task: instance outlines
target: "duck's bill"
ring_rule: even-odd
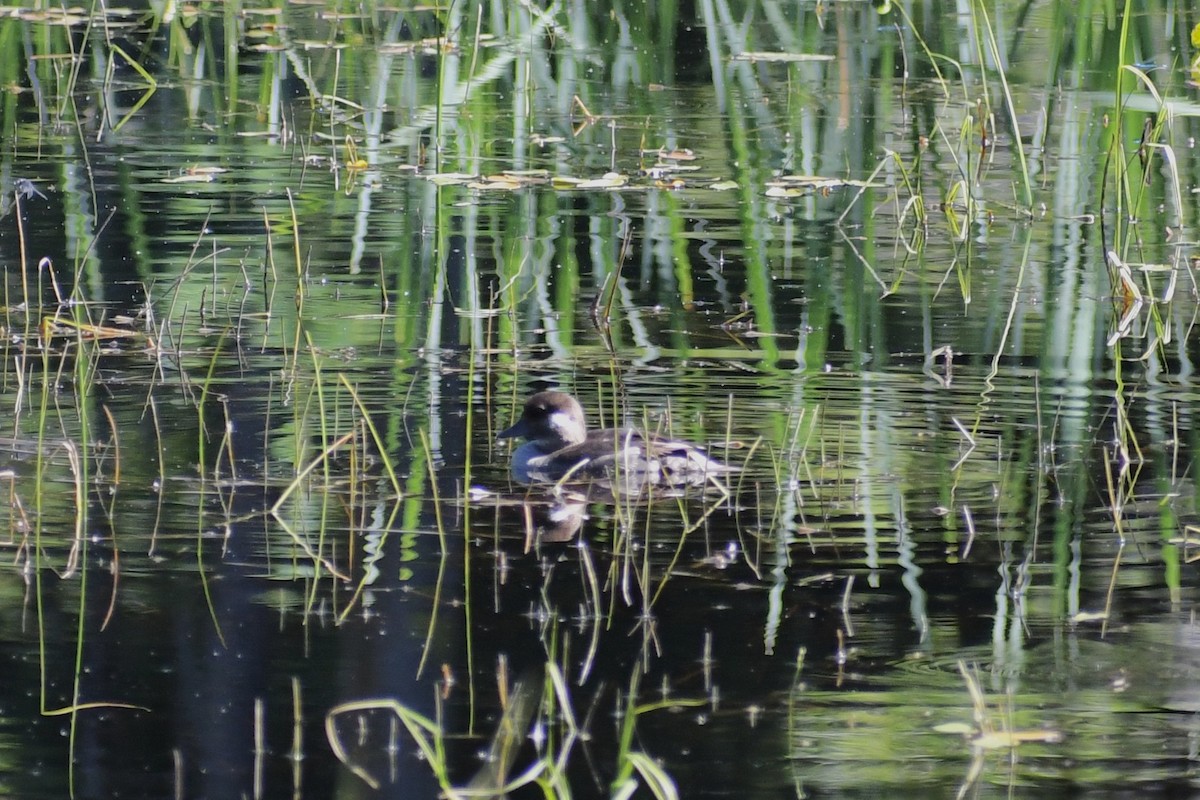
[[[525,421],[522,419],[515,424],[497,434],[497,439],[504,439],[521,438],[526,436],[527,427]]]

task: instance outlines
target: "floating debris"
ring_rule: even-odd
[[[821,62],[832,61],[836,58],[830,55],[761,51],[745,51],[733,56],[731,60],[756,62],[760,61],[789,63],[790,62]]]
[[[467,185],[477,180],[479,176],[473,174],[453,172],[447,173],[433,173],[424,176],[426,180],[439,186],[456,185]]]
[[[174,184],[197,183],[210,183],[215,181],[218,176],[228,171],[226,168],[210,166],[193,166],[185,169],[181,174],[162,179],[161,183]]]
[[[608,190],[624,187],[628,184],[628,177],[624,174],[613,172],[609,172],[604,174],[601,178],[584,180],[576,184],[575,188],[587,190],[595,189]]]

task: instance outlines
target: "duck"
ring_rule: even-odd
[[[575,397],[563,391],[549,390],[539,392],[529,397],[517,422],[497,435],[499,439],[525,439],[512,453],[511,467],[514,478],[521,483],[557,483],[562,481],[619,480],[624,486],[654,484],[673,486],[701,486],[711,483],[720,486],[719,478],[737,470],[711,458],[697,445],[641,432],[633,428],[588,429],[584,409]]]

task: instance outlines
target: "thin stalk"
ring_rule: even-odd
[[[207,492],[206,444],[207,434],[204,422],[204,412],[219,356],[222,350],[225,334],[223,333],[213,353],[205,379],[202,385],[197,411],[199,419],[198,448],[198,456],[200,475],[200,487],[197,500],[197,507],[203,509]],[[223,647],[227,646],[217,614],[203,560],[204,546],[204,527],[205,517],[202,512],[197,514],[196,557],[197,567],[202,586],[207,608],[214,625],[214,629]]]
[[[422,427],[419,431],[421,441],[424,452],[431,493],[434,504],[435,517],[441,555],[436,583],[435,595],[430,612],[430,620],[417,671],[418,677],[422,674],[430,652],[433,637],[437,622],[440,596],[447,563],[446,535],[441,510],[440,498],[436,482],[436,473],[432,458],[432,450],[427,431]],[[467,572],[466,585],[464,596],[464,611],[467,623],[465,629],[468,633],[465,643],[469,673],[473,674],[472,641],[470,634],[469,572]],[[468,684],[473,696],[474,684],[472,679]]]

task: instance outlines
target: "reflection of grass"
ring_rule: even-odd
[[[36,607],[40,713],[45,716],[68,716],[68,787],[74,795],[80,711],[96,709],[147,709],[127,702],[82,701],[86,649],[95,631],[89,626],[94,565],[89,553],[89,494],[103,485],[111,490],[113,498],[122,478],[118,433],[111,413],[103,409],[113,435],[105,464],[112,469],[107,478],[98,471],[100,445],[92,425],[100,350],[97,344],[100,328],[92,323],[84,303],[67,304],[58,292],[59,306],[51,312],[39,303],[24,310],[40,320],[40,383],[35,423],[32,533],[21,549],[28,547],[25,563],[32,566],[33,600]],[[61,584],[77,586],[77,606],[74,610],[74,657],[69,663],[71,688],[68,703],[57,707],[51,705],[54,665],[49,654],[54,643],[50,602],[52,573]],[[65,559],[60,569],[55,569],[48,556],[59,544],[50,533],[56,501],[72,511]],[[63,452],[70,475],[71,498],[55,498],[53,489],[54,455]],[[100,627],[103,631],[111,619],[120,583],[121,567],[113,525],[112,586]],[[67,379],[75,388],[74,415],[68,418],[57,397],[59,382]],[[15,501],[9,507],[25,512],[15,482],[9,487]],[[55,423],[72,432],[71,438],[59,438],[50,434]],[[103,508],[112,520],[112,504]]]
[[[391,711],[400,719],[435,774],[444,791],[450,796],[456,796],[449,776],[444,744],[444,734],[436,722],[412,710],[398,702],[390,700],[367,700],[341,704],[330,710],[326,717],[326,735],[335,755],[372,788],[377,789],[382,785],[369,771],[358,765],[351,759],[338,726],[339,719],[345,715],[373,711]]]
[[[1062,735],[1060,731],[1044,729],[1030,730],[1013,728],[1011,722],[1011,710],[1001,715],[998,724],[995,715],[991,711],[981,688],[977,671],[968,669],[964,662],[958,661],[958,667],[971,697],[975,728],[961,730],[956,726],[939,726],[941,732],[963,732],[972,747],[972,761],[966,777],[959,787],[958,798],[963,798],[979,779],[983,772],[985,754],[990,751],[1003,749],[1010,750],[1024,743],[1036,742],[1053,743],[1061,741]]]
[[[987,10],[988,4],[982,0],[974,0],[971,4],[972,17],[976,27],[976,40],[986,42],[988,49],[987,57],[980,57],[981,64],[990,61],[996,65],[996,73],[999,78],[1004,105],[1012,135],[1013,147],[1019,166],[1024,203],[1022,207],[1026,214],[1032,213],[1033,195],[1026,155],[1018,117],[1008,79],[1005,70],[1005,55],[997,42],[994,29]],[[986,119],[995,120],[994,110],[989,107],[983,115]],[[984,88],[984,97],[987,98],[986,82]],[[985,143],[988,135],[984,130]]]
[[[505,661],[501,660],[497,673],[501,717],[493,728],[484,764],[466,786],[454,786],[445,742],[449,734],[441,724],[392,699],[359,700],[335,706],[326,716],[326,736],[334,753],[351,771],[375,790],[383,783],[363,762],[381,751],[369,743],[370,719],[375,712],[389,712],[401,721],[448,798],[499,797],[529,785],[538,785],[547,798],[574,796],[567,771],[577,754],[576,747],[588,737],[573,711],[578,702],[564,674],[554,662],[547,662],[543,676],[527,672],[510,685]],[[636,670],[625,688],[618,751],[611,785],[613,798],[631,798],[643,784],[658,800],[673,800],[679,796],[669,773],[647,753],[633,747],[638,717],[658,710],[701,704],[688,701],[666,701],[645,705],[637,703],[640,670]],[[531,738],[536,744],[537,755],[525,766],[516,762]],[[346,732],[354,727],[357,745],[352,753]]]
[[[233,191],[196,196],[176,186],[155,202],[156,216],[201,231],[188,257],[176,259],[137,210],[150,205],[146,173],[135,173],[113,193],[128,217],[137,274],[152,291],[145,309],[160,314],[156,374],[146,393],[158,485],[152,552],[169,480],[167,455],[202,468],[194,527],[197,554],[213,550],[211,530],[235,525],[230,497],[241,480],[279,493],[267,510],[294,557],[324,579],[305,587],[306,610],[351,575],[356,587],[335,609],[343,621],[370,586],[369,565],[353,563],[365,531],[380,532],[379,558],[398,513],[410,542],[432,509],[445,560],[447,526],[435,479],[436,445],[405,446],[406,415],[440,420],[435,388],[452,369],[457,346],[469,345],[466,401],[527,376],[609,370],[630,385],[664,364],[731,361],[749,373],[743,393],[765,385],[786,398],[758,414],[770,474],[737,476],[735,494],[754,505],[736,516],[741,552],[761,579],[763,554],[806,533],[806,516],[842,524],[840,546],[865,549],[862,518],[843,511],[851,505],[905,518],[877,499],[894,486],[902,502],[935,482],[949,540],[994,509],[1007,537],[1052,521],[1063,555],[1052,565],[1056,615],[1070,604],[1068,534],[1097,485],[1118,535],[1126,535],[1132,503],[1146,489],[1141,466],[1163,449],[1139,440],[1138,402],[1174,426],[1174,406],[1131,390],[1125,381],[1134,357],[1170,370],[1169,344],[1188,352],[1187,271],[1153,265],[1162,230],[1185,231],[1189,163],[1176,157],[1169,72],[1136,69],[1133,47],[1150,24],[1124,4],[1110,123],[1102,152],[1086,136],[1058,168],[1062,187],[1031,183],[1032,158],[1047,142],[1016,123],[1021,97],[1006,62],[1011,46],[982,3],[970,4],[978,48],[954,61],[928,44],[953,40],[961,20],[909,19],[895,32],[849,3],[818,23],[814,13],[771,31],[727,3],[709,2],[707,87],[676,87],[673,9],[651,9],[649,24],[584,3],[576,16],[533,11],[488,15],[479,3],[453,4],[449,11],[392,10],[371,2],[327,25],[296,6],[281,10],[155,12],[172,48],[159,73],[133,65],[145,85],[184,85],[190,123],[212,124],[218,147],[195,151],[233,162],[242,181]],[[136,426],[101,402],[94,388],[101,325],[86,305],[109,273],[94,213],[69,207],[63,218],[80,261],[56,272],[26,240],[32,197],[16,189],[13,214],[22,271],[14,272],[4,328],[34,342],[42,319],[55,319],[54,343],[44,327],[40,353],[12,341],[15,429],[34,416],[40,445],[31,495],[20,477],[10,480],[10,528],[36,572],[40,615],[46,569],[79,578],[89,498],[99,496],[113,532],[120,526],[115,484],[138,479]],[[998,404],[981,403],[974,426],[954,395],[972,378],[970,345],[937,339],[961,319],[920,294],[920,345],[966,364],[925,407],[930,430],[948,408],[971,448],[944,463],[932,438],[905,438],[909,404],[875,406],[888,392],[826,398],[831,383],[807,387],[837,347],[885,361],[896,329],[881,298],[922,282],[926,255],[952,238],[964,251],[938,267],[972,306],[1000,312],[981,343],[999,380],[1012,377],[1009,355],[1028,356],[1069,395],[1115,364],[1114,445],[1098,447],[1103,463],[1049,464],[1054,449],[1104,440],[1080,413],[1066,413],[1044,432],[1038,397],[1037,447],[1027,446],[1019,412],[976,438]],[[101,19],[47,9],[48,22],[15,8],[0,24],[0,85],[18,87],[0,113],[15,142],[14,175],[33,164],[21,154],[35,137],[52,150],[54,128],[68,129],[73,145],[109,136],[132,152],[144,110],[111,111],[112,68],[153,51],[154,26],[140,49],[109,47]],[[647,622],[675,575],[686,537],[706,526],[713,510],[654,495],[643,509],[628,495],[616,503],[612,559],[600,562],[587,542],[581,550],[594,652],[611,602],[639,603]],[[229,365],[276,369],[239,344],[252,338],[284,353],[266,404],[273,427],[260,476],[236,460],[219,379]],[[352,313],[382,310],[355,333],[312,333],[333,311],[352,328],[346,296],[320,297],[319,276],[357,267],[320,253],[351,242],[379,259],[379,280]],[[970,281],[982,239],[1003,239],[995,208],[1024,210],[1043,197],[1056,207],[1028,225],[993,298]],[[486,180],[437,192],[395,168],[427,163],[477,176],[544,166],[546,175],[626,173],[559,193],[540,180]],[[370,374],[389,399],[376,405],[319,360],[334,346],[375,344],[401,367]],[[1087,318],[1098,291],[1083,277],[1041,278],[1049,253],[1078,252],[1087,272],[1098,272],[1106,248],[1115,323],[1110,341]],[[350,167],[388,165],[404,210],[370,206],[374,178],[347,184],[364,232],[346,226],[348,200],[321,180],[326,165],[335,184],[343,142]],[[382,459],[393,500],[376,531],[367,524],[371,480],[358,460],[340,485],[329,462],[354,444]],[[734,53],[838,44],[821,26],[860,35],[864,56],[747,64]],[[694,146],[705,178],[633,176],[651,142]],[[323,161],[294,156],[295,175],[246,162],[292,157],[291,127],[330,143]],[[911,39],[902,84],[865,66]],[[710,99],[720,107],[705,119],[662,111],[659,98]],[[807,166],[824,174],[777,198],[763,189],[779,174]],[[1058,19],[1052,40],[1078,24],[1078,75],[1093,47],[1092,19]],[[217,295],[240,279],[267,310],[218,307]],[[100,144],[61,153],[63,179],[110,153]],[[868,113],[836,124],[832,112],[842,84],[861,96]],[[92,109],[77,88],[97,53],[109,59]],[[97,420],[107,420],[113,461],[108,483],[97,472]],[[1079,207],[1112,208],[1095,251]],[[271,20],[271,48],[259,52],[245,33],[258,11]],[[628,751],[623,774],[665,786],[644,756]],[[775,320],[780,302],[804,301],[805,314],[800,334]],[[263,252],[262,286],[253,287],[228,254],[244,248],[249,266]],[[943,98],[956,80],[951,107],[921,97],[922,69],[932,69]],[[434,48],[380,59],[404,32]],[[249,186],[264,202],[197,214],[194,208],[246,196]],[[161,412],[154,390],[181,388],[183,413]],[[1015,165],[998,169],[997,130],[1008,126]],[[895,270],[877,243],[897,231],[904,262]],[[403,491],[390,455],[412,450],[412,470]],[[243,242],[224,232],[260,215],[266,224]],[[61,402],[55,384],[74,375],[76,407]],[[1079,179],[1107,152],[1106,171],[1098,186]],[[422,346],[429,361],[425,385],[408,370]],[[665,567],[650,560],[650,540],[672,544]],[[302,84],[306,102],[289,106],[283,86]],[[1119,557],[1114,558],[1106,604],[1117,596]],[[1171,470],[1187,450],[1171,432]],[[129,355],[145,341],[139,335],[113,345]],[[345,539],[330,543],[339,513],[348,521]],[[212,99],[219,110],[210,120],[192,97]],[[590,307],[602,331],[595,337],[581,322]],[[1157,511],[1163,531],[1173,528],[1169,501]],[[460,262],[446,244],[460,233],[465,246]],[[697,372],[686,378],[707,389],[720,381]],[[488,305],[486,338],[471,315]],[[708,316],[686,307],[694,298],[716,307]],[[287,228],[291,246],[275,251],[274,234]],[[233,134],[255,134],[256,148],[243,148]],[[77,301],[78,317],[59,319],[63,306]],[[231,331],[226,347],[203,329]],[[779,287],[786,280],[803,287],[789,299]],[[114,583],[122,587],[122,561],[113,555]],[[969,490],[995,485],[995,502]],[[467,416],[468,445],[477,440],[475,418]],[[280,481],[269,474],[281,462],[292,471]],[[202,378],[193,394],[186,359]],[[822,182],[830,172],[862,184]],[[411,719],[436,750],[432,729]],[[1048,101],[1038,114],[1059,124]],[[29,126],[21,115],[48,112]]]

